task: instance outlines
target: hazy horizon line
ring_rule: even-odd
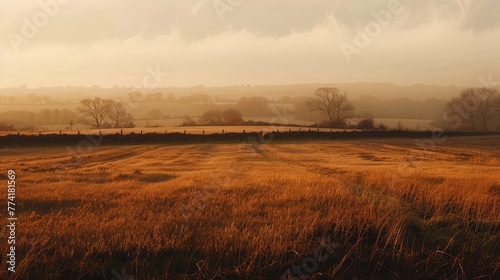
[[[424,86],[456,87],[458,88],[477,87],[473,85],[441,84],[437,83],[423,83],[425,82],[407,84],[392,82],[359,81],[361,82],[319,82],[297,83],[283,84],[285,83],[277,84],[241,84],[219,85],[210,85],[200,84],[185,86],[178,85],[178,86],[147,87],[148,90],[178,88],[194,88],[198,87],[211,88],[220,88],[243,87],[257,87],[280,86],[294,86],[317,85],[328,85],[345,84],[349,85],[360,84],[379,84],[392,85],[401,87]],[[112,89],[118,89],[122,88],[127,89],[143,89],[143,86],[137,86],[115,85],[111,86],[93,85],[68,85],[46,86],[38,86],[18,85],[20,86],[2,87],[0,85],[0,89],[29,89],[52,88],[89,88]]]

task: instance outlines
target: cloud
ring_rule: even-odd
[[[474,84],[478,75],[500,76],[498,47],[500,47],[498,17],[495,13],[498,3],[487,0],[443,0],[401,1],[404,8],[402,13],[392,17],[390,25],[384,28],[348,62],[340,48],[341,43],[353,44],[358,32],[374,19],[373,13],[387,8],[389,0],[373,0],[367,4],[361,0],[338,1],[312,0],[307,2],[295,0],[285,1],[244,0],[220,19],[214,9],[212,0],[156,1],[151,0],[107,1],[69,1],[32,39],[15,54],[6,35],[0,43],[4,53],[4,71],[0,86],[33,85],[93,85],[110,86],[115,85],[140,86],[142,78],[147,74],[146,67],[160,65],[162,71],[171,73],[161,86],[172,86],[246,84],[275,84],[321,82],[385,81],[406,84],[422,82],[437,83]],[[4,21],[0,33],[21,32],[23,16],[29,19],[40,9],[37,1],[22,1],[15,5],[7,1],[4,8]]]
[[[147,36],[152,37],[170,34],[173,29],[178,30],[182,39],[191,42],[222,33],[230,29],[234,31],[245,30],[264,36],[277,37],[287,36],[293,31],[307,31],[324,21],[328,15],[334,12],[339,23],[352,27],[370,20],[370,12],[386,8],[390,0],[373,0],[368,2],[364,0],[312,0],[308,1],[296,0],[244,0],[232,10],[225,13],[223,21],[219,18],[213,4],[215,0],[167,0],[163,1],[151,0],[111,0],[103,1],[95,0],[77,1],[73,0],[62,6],[60,10],[38,36],[36,42],[55,41],[80,44],[109,39],[125,39],[144,31]],[[413,27],[433,21],[463,18],[463,27],[477,31],[496,27],[500,21],[500,17],[494,12],[500,10],[500,0],[401,0],[402,5],[406,8],[407,26]],[[4,1],[4,23],[0,30],[4,34],[8,32],[21,32],[23,16],[30,19],[36,11],[42,9],[38,0],[29,1]],[[56,2],[58,0],[41,0],[42,3]],[[228,0],[218,0],[228,4]]]

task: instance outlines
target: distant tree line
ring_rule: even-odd
[[[242,97],[236,102],[235,107],[238,110],[245,116],[251,117],[254,116],[272,116],[273,114],[270,107],[270,101],[268,98],[260,96],[255,96],[251,97]]]
[[[0,104],[15,104],[17,99],[16,96],[8,96],[0,95]]]
[[[153,109],[148,112],[148,117],[152,119],[165,119],[170,118],[170,115],[166,114],[163,113],[162,110],[158,109]]]
[[[200,116],[198,122],[194,121],[191,117],[186,116],[183,125],[244,125],[249,123],[244,121],[243,116],[269,116],[274,115],[269,106],[270,101],[267,98],[258,96],[252,97],[244,97],[240,98],[233,108],[208,110]],[[346,120],[355,117],[354,112],[354,106],[348,98],[347,93],[342,93],[338,88],[319,88],[314,92],[313,96],[308,99],[305,105],[309,110],[318,112],[327,118],[320,125],[323,127],[347,127]],[[366,130],[375,128],[373,119],[366,119],[361,122],[360,128]]]
[[[30,125],[53,125],[68,124],[69,121],[78,119],[78,115],[73,111],[66,109],[42,109],[38,112],[18,111],[13,111],[4,113],[0,113],[0,117],[3,119],[7,119],[19,121],[24,122]]]
[[[313,96],[308,98],[301,103],[304,109],[306,109],[310,114],[316,112],[325,119],[316,125],[318,126],[336,128],[358,128],[364,130],[376,129],[373,118],[362,118],[357,125],[347,125],[347,120],[358,117],[354,114],[355,107],[349,99],[346,92],[342,92],[336,88],[319,88],[314,92]],[[270,100],[261,96],[254,96],[252,97],[242,97],[235,104],[228,108],[224,109],[217,108],[205,111],[196,122],[191,116],[185,116],[183,125],[252,125],[265,122],[257,122],[249,120],[245,121],[242,117],[254,117],[273,116],[274,114],[270,106]],[[293,109],[278,107],[279,114],[294,113]],[[380,127],[386,129],[385,125]]]
[[[5,124],[7,123],[0,122],[0,131],[9,131],[14,129],[14,125],[10,124]]]
[[[176,97],[174,94],[166,94],[158,92],[154,93],[149,93],[149,94],[138,92],[133,92],[128,94],[134,102],[143,103],[182,103],[205,102],[216,101],[209,95],[205,93],[198,93],[187,96]]]
[[[329,87],[317,89],[308,96],[297,97],[293,98],[286,96],[274,101],[262,96],[242,97],[231,102],[216,102],[224,99],[214,98],[202,92],[188,96],[176,98],[172,94],[165,96],[161,93],[148,94],[141,102],[183,102],[192,103],[196,110],[203,108],[204,112],[196,118],[186,115],[183,122],[184,125],[253,125],[260,122],[248,120],[252,118],[272,117],[278,114],[288,116],[293,120],[313,122],[319,127],[344,128],[354,128],[362,130],[388,130],[387,126],[375,123],[374,114],[369,112],[369,108],[377,108],[377,117],[402,118],[401,112],[409,111],[413,117],[413,111],[429,107],[426,113],[443,111],[440,121],[436,121],[433,125],[449,130],[488,131],[500,129],[500,94],[498,89],[481,87],[463,89],[459,95],[446,103],[442,100],[429,100],[421,102],[405,98],[390,100],[382,100],[372,97],[366,96],[354,102],[348,98],[348,93],[337,88]],[[0,118],[5,124],[4,129],[13,128],[6,120],[11,120],[11,116],[19,120],[32,125],[55,125],[64,124],[70,127],[75,123],[81,123],[96,129],[135,127],[134,118],[124,103],[113,100],[96,97],[81,100],[76,112],[65,109],[43,109],[37,112],[12,112],[0,113]],[[157,108],[149,111],[146,115],[152,119],[163,119],[170,118],[166,111]],[[28,96],[29,102],[42,103],[50,101],[47,97],[32,94]],[[380,110],[400,112],[394,116],[389,112],[383,115]],[[398,129],[402,129],[402,125],[398,125]]]

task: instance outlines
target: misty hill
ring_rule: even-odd
[[[264,85],[256,86],[247,85],[223,87],[207,87],[200,85],[187,88],[173,88],[143,89],[124,87],[102,88],[96,86],[88,87],[76,87],[30,88],[25,87],[0,89],[0,122],[18,127],[66,127],[70,121],[75,121],[79,118],[76,112],[80,100],[97,96],[131,104],[130,111],[139,126],[158,125],[178,125],[182,123],[184,116],[198,117],[205,111],[216,109],[238,108],[246,120],[269,121],[274,115],[269,112],[259,112],[251,103],[244,106],[238,103],[241,97],[262,96],[268,98],[271,110],[282,112],[291,123],[311,123],[320,122],[323,117],[320,113],[311,112],[304,99],[311,96],[318,87],[336,87],[347,92],[355,107],[355,113],[359,116],[390,120],[410,119],[431,121],[441,119],[444,106],[452,98],[458,95],[463,88],[452,86],[426,85],[399,86],[391,83],[345,83],[339,84]]]
[[[39,99],[37,104],[63,103],[71,103],[89,97],[97,96],[116,99],[132,92],[147,94],[159,93],[166,97],[171,96],[181,97],[201,93],[222,98],[235,99],[244,96],[265,96],[272,100],[285,96],[297,97],[311,95],[315,89],[322,87],[336,87],[349,93],[350,98],[355,99],[366,95],[370,95],[379,99],[410,98],[416,100],[423,100],[432,98],[449,99],[458,95],[463,88],[454,86],[427,85],[417,84],[410,86],[401,86],[390,83],[332,83],[330,84],[308,84],[286,85],[260,85],[256,86],[246,85],[222,87],[207,87],[200,85],[187,88],[157,88],[153,89],[124,87],[102,88],[97,86],[83,87],[65,86],[49,88],[30,88],[24,87],[0,89],[0,104],[34,104],[27,101],[30,97]]]

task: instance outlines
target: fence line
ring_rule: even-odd
[[[397,138],[426,138],[431,137],[436,132],[428,131],[347,131],[343,132],[335,131],[323,131],[316,129],[312,129],[297,131],[276,131],[264,133],[264,131],[256,132],[248,132],[244,131],[236,133],[228,132],[222,129],[219,133],[206,134],[204,130],[202,134],[190,134],[186,132],[164,133],[134,133],[124,134],[121,132],[114,134],[104,135],[100,130],[98,135],[92,134],[61,134],[63,133],[31,135],[12,134],[4,136],[0,136],[0,147],[13,146],[36,146],[69,145],[77,143],[83,139],[90,136],[103,136],[103,145],[130,144],[193,143],[200,143],[209,142],[213,143],[222,142],[246,142],[250,140],[261,142],[277,141],[298,140],[329,140],[342,139]],[[447,137],[500,135],[500,132],[476,132],[450,131],[445,133]]]

